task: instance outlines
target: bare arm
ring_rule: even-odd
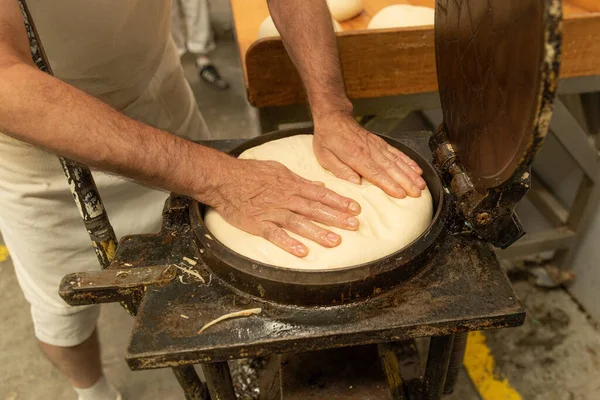
[[[287,51],[299,72],[305,87],[313,115],[316,124],[334,113],[352,114],[352,105],[346,96],[345,89],[331,17],[325,0],[268,0],[269,8],[274,21],[280,33]]]
[[[339,244],[339,237],[331,232],[312,223],[313,221],[348,229],[356,229],[357,222],[354,217],[349,224],[347,219],[359,212],[357,204],[324,188],[298,177],[280,164],[238,160],[218,151],[198,145],[131,119],[91,96],[63,82],[36,69],[31,60],[29,45],[17,2],[13,0],[0,0],[0,131],[15,138],[96,168],[126,176],[153,186],[190,196],[219,210],[230,223],[251,233],[262,236],[295,255],[306,256],[306,248],[298,241],[289,237],[282,228],[286,228],[329,247]],[[336,237],[332,240],[328,237],[330,233]]]
[[[53,77],[39,71],[32,63],[29,46],[20,11],[13,0],[0,0],[0,88],[0,131],[21,140],[93,167],[119,174],[168,190],[207,200],[219,177],[207,172],[207,165],[219,165],[227,161],[228,156],[217,151],[197,145],[160,130],[131,119],[91,96]],[[215,167],[213,172],[221,170]]]
[[[284,42],[287,51],[299,72],[306,90],[313,117],[315,128],[314,151],[321,164],[340,178],[359,183],[361,175],[380,187],[394,197],[418,196],[425,183],[420,176],[422,171],[417,164],[401,152],[390,146],[378,137],[367,132],[352,117],[352,105],[346,95],[331,17],[325,0],[268,0],[270,12]]]

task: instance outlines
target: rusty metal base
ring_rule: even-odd
[[[405,353],[396,349],[398,342],[419,337],[432,337],[422,388],[422,399],[438,399],[444,389],[448,366],[456,364],[455,334],[475,330],[520,326],[523,322],[525,314],[491,246],[472,234],[461,231],[458,219],[448,226],[448,235],[427,251],[427,261],[418,275],[386,291],[374,291],[371,297],[345,305],[303,307],[269,302],[239,291],[216,277],[202,261],[202,251],[195,242],[189,216],[189,200],[173,194],[164,206],[162,230],[158,234],[129,236],[121,240],[114,261],[103,272],[86,272],[71,274],[62,279],[59,294],[71,305],[122,301],[134,305],[135,323],[126,359],[132,370],[173,367],[189,399],[205,397],[191,369],[181,370],[187,365],[202,363],[213,398],[234,399],[233,390],[226,361],[239,358],[260,357],[344,347],[377,344],[386,370],[386,377],[395,399],[400,398],[399,375],[393,371],[402,368],[403,361],[393,355]],[[252,308],[261,308],[261,314],[222,321],[199,334],[200,328],[217,317]]]
[[[449,236],[435,251],[427,268],[422,273],[406,283],[368,300],[344,306],[305,308],[269,303],[234,290],[212,275],[208,269],[200,263],[193,267],[206,280],[204,284],[185,273],[156,289],[152,286],[148,287],[140,305],[126,359],[131,368],[135,370],[220,361],[292,352],[303,352],[329,348],[395,341],[418,337],[445,335],[468,331],[522,325],[525,313],[495,255],[492,247],[471,236]],[[208,322],[220,316],[238,311],[257,307],[263,309],[260,315],[223,321],[198,335],[199,329]]]

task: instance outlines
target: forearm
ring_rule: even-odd
[[[211,196],[225,172],[220,166],[230,158],[222,153],[193,143],[129,118],[93,97],[53,77],[39,71],[29,63],[17,62],[12,63],[2,62],[0,68],[0,131],[20,140],[93,167],[128,177],[153,186],[191,196],[208,203],[212,200]]]
[[[336,41],[330,14],[325,0],[268,0],[270,12],[283,40],[287,51],[298,70],[307,92],[308,99],[316,125],[321,120],[334,113],[352,114],[352,106],[346,95],[339,59]]]

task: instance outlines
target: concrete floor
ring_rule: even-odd
[[[597,326],[563,289],[545,290],[533,287],[527,281],[514,282],[517,293],[527,308],[528,314],[524,327],[494,331],[486,334],[499,370],[525,399],[554,400],[600,400],[600,332]],[[10,259],[0,263],[0,374],[0,400],[33,399],[76,399],[74,392],[41,354],[34,337],[27,304],[19,290]],[[255,136],[258,132],[256,114],[246,102],[237,49],[231,40],[220,41],[213,57],[222,74],[231,84],[230,90],[221,92],[205,85],[199,81],[189,56],[184,59],[184,67],[209,128],[224,138],[243,138]],[[118,305],[104,305],[98,326],[103,347],[103,362],[107,375],[129,400],[162,399],[183,399],[182,393],[170,370],[130,372],[123,359],[133,321]],[[229,11],[224,1],[213,2],[213,12],[220,23],[218,31],[223,39],[231,38],[231,30],[228,26]],[[463,370],[456,392],[446,399],[459,400],[474,400],[480,398]]]

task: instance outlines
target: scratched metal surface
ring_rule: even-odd
[[[236,291],[225,285],[199,264],[194,267],[205,279],[206,284],[184,274],[182,280],[175,280],[158,290],[149,286],[137,316],[126,358],[132,369],[142,369],[261,356],[277,353],[298,352],[335,347],[381,342],[483,329],[520,325],[524,318],[524,311],[516,297],[490,246],[469,238],[453,236],[444,243],[431,266],[425,273],[393,290],[365,301],[344,306],[304,308],[269,303]],[[198,335],[198,330],[206,323],[224,314],[256,307],[263,308],[260,315],[223,321]]]
[[[521,325],[525,313],[499,264],[491,246],[469,235],[450,235],[431,255],[430,264],[417,276],[393,289],[362,301],[343,306],[323,307],[295,307],[268,302],[235,290],[214,276],[202,263],[184,262],[183,257],[200,260],[200,254],[196,253],[189,222],[184,222],[185,211],[182,203],[178,203],[178,209],[169,215],[176,222],[158,236],[146,235],[122,241],[123,250],[120,259],[139,267],[167,261],[198,273],[190,273],[180,270],[177,279],[161,286],[148,286],[138,312],[126,358],[132,369],[145,369],[259,356],[381,342],[475,330]],[[256,307],[263,309],[260,315],[224,321],[199,334],[199,329],[209,321],[228,313]]]
[[[531,162],[547,131],[559,70],[561,35],[560,31],[561,5],[560,0],[437,0],[436,5],[435,37],[437,72],[445,126],[448,136],[464,168],[477,188],[483,189],[495,187],[508,180]]]

